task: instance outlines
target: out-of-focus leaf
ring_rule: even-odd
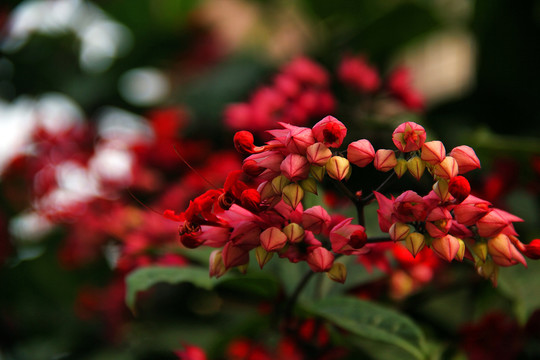
[[[412,358],[421,359],[425,358],[425,338],[420,328],[411,320],[407,317],[395,311],[373,303],[350,297],[335,297],[326,299],[311,304],[307,307],[307,311],[312,314],[323,318],[335,325],[363,338],[394,346],[410,355]]]
[[[498,288],[511,299],[514,303],[515,314],[521,323],[525,323],[526,321],[535,310],[540,308],[540,261],[528,260],[528,269],[521,266],[514,266],[501,269],[499,276]]]
[[[229,289],[247,294],[267,298],[271,298],[277,295],[279,288],[279,283],[276,278],[267,273],[258,271],[254,272],[249,272],[248,274],[241,276],[223,279],[218,285],[220,289]]]
[[[147,290],[156,284],[162,282],[172,284],[177,284],[183,282],[189,282],[199,287],[206,289],[212,289],[218,280],[209,277],[208,270],[203,268],[189,266],[185,267],[174,267],[155,266],[151,267],[146,267],[138,269],[131,273],[126,279],[126,305],[135,313],[136,293]]]

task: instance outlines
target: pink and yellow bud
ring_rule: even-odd
[[[225,274],[228,271],[223,262],[222,253],[222,251],[220,250],[215,250],[210,254],[209,265],[209,276],[218,278]]]
[[[443,237],[433,239],[431,246],[432,250],[439,256],[444,259],[450,262],[455,258],[458,253],[460,249],[460,243],[457,238],[449,234],[448,234]]]
[[[313,177],[315,179],[320,182],[322,182],[324,178],[326,171],[324,166],[320,166],[312,165],[310,169],[310,173]]]
[[[346,266],[342,263],[336,262],[335,261],[329,271],[326,272],[326,275],[332,280],[338,282],[342,284],[345,283],[347,275],[347,271]]]
[[[413,122],[406,122],[399,125],[393,132],[392,139],[397,148],[402,152],[409,152],[416,151],[421,149],[424,143],[426,138],[426,134],[425,129],[421,126]]]
[[[493,209],[477,221],[476,223],[478,234],[483,237],[488,238],[494,237],[498,235],[502,230],[508,226],[510,222],[506,219],[502,213],[495,209]]]
[[[478,241],[474,242],[475,241],[472,240],[468,241],[469,247],[469,248],[473,256],[479,259],[483,262],[485,262],[487,258],[488,251],[488,247],[486,242],[482,241]]]
[[[290,223],[282,229],[283,232],[291,243],[298,243],[300,242],[304,239],[305,233],[304,229],[299,224],[295,223]]]
[[[233,245],[233,243],[229,242],[223,247],[221,255],[226,269],[230,269],[230,268],[247,264],[249,261],[249,251],[241,247]]]
[[[301,180],[306,179],[309,175],[310,166],[307,160],[304,156],[297,154],[290,154],[285,157],[280,166],[280,169],[283,175],[292,182],[300,181]]]
[[[422,250],[425,245],[425,236],[422,234],[417,232],[413,232],[413,233],[408,234],[405,239],[405,244],[406,248],[410,251],[414,258],[421,250]]]
[[[307,262],[310,268],[315,272],[324,272],[329,271],[332,267],[334,260],[334,255],[330,251],[323,247],[317,247],[310,252],[307,257]]]
[[[430,164],[435,165],[443,161],[446,156],[446,151],[444,146],[441,141],[431,141],[426,143],[422,146],[421,155],[421,159]]]
[[[523,256],[516,248],[512,243],[507,235],[503,234],[498,234],[497,236],[492,238],[488,239],[487,243],[488,251],[492,258],[495,263],[501,266],[510,266],[518,263],[518,262],[526,266],[527,266],[526,262]]]
[[[270,227],[263,231],[260,235],[260,242],[262,247],[268,252],[281,250],[286,244],[288,239],[284,232],[276,227]]]
[[[452,217],[451,213],[444,207],[436,207],[430,212],[426,218],[425,226],[427,231],[431,237],[437,238],[445,236],[448,232],[450,230]]]
[[[315,143],[315,140],[312,133],[311,129],[304,127],[299,127],[291,125],[287,125],[287,129],[289,132],[285,140],[285,145],[288,151],[292,152],[290,153],[302,154],[302,155],[306,153],[306,149],[311,145]]]
[[[347,159],[353,164],[360,167],[364,167],[373,161],[375,155],[375,151],[372,145],[369,141],[365,139],[360,140],[356,141],[349,144],[347,150]]]
[[[271,183],[272,188],[275,194],[281,194],[283,190],[283,188],[289,184],[290,184],[290,180],[286,177],[283,175],[279,175],[272,180]]]
[[[326,171],[330,177],[339,181],[340,181],[348,177],[350,169],[350,165],[349,161],[345,158],[340,156],[333,156],[326,164]]]
[[[319,166],[324,166],[328,160],[332,157],[332,153],[330,149],[322,143],[317,142],[307,148],[306,156],[309,163]]]
[[[312,232],[315,234],[319,234],[326,231],[331,222],[331,218],[327,211],[322,207],[318,205],[305,210],[302,215],[302,225],[304,229]]]
[[[331,147],[335,148],[340,147],[346,135],[347,131],[345,125],[338,120],[332,116],[327,116],[313,126],[312,131],[315,138],[318,142],[324,143],[327,147]]]
[[[408,236],[410,232],[410,228],[407,224],[399,222],[395,222],[397,223],[393,223],[389,230],[389,233],[390,237],[394,242],[403,240]]]
[[[258,189],[257,189],[260,194],[261,198],[261,200],[265,200],[273,197],[279,194],[277,193],[276,193],[272,184],[270,181],[265,181],[259,185]]]
[[[458,175],[458,166],[457,162],[454,158],[450,156],[446,156],[443,161],[433,167],[433,174],[440,178],[446,179],[450,179]]]
[[[269,252],[265,250],[262,246],[258,246],[255,250],[256,259],[261,269],[268,263],[273,256],[275,252]]]
[[[404,158],[399,158],[398,160],[397,158],[397,163],[395,167],[394,166],[394,171],[398,177],[399,178],[401,178],[405,173],[408,169],[407,164],[408,164],[407,160],[403,159]]]
[[[459,168],[459,173],[463,174],[467,172],[481,167],[480,161],[475,152],[471,147],[464,145],[456,147],[451,151],[449,155],[453,157],[457,161]]]
[[[450,199],[450,194],[448,190],[449,186],[448,180],[446,179],[439,179],[433,186],[432,188],[435,193],[443,203],[449,201]]]
[[[393,150],[384,149],[380,149],[375,153],[374,162],[374,166],[377,170],[385,172],[394,169],[397,164],[397,160],[395,154]]]
[[[317,190],[317,184],[315,179],[311,177],[307,177],[309,178],[300,181],[300,183],[299,183],[303,190],[314,194],[317,195],[318,191]]]
[[[407,167],[412,176],[417,180],[421,180],[420,179],[423,174],[425,170],[425,164],[419,157],[415,156],[414,156],[407,161]]]
[[[302,200],[304,196],[304,192],[301,186],[295,183],[290,184],[285,186],[282,191],[282,199],[286,204],[290,206],[294,209],[299,205]]]

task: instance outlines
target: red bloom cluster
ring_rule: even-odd
[[[247,130],[259,132],[275,127],[278,122],[283,122],[298,125],[304,125],[310,120],[334,111],[335,100],[329,89],[329,76],[326,70],[316,63],[306,57],[299,57],[284,66],[281,71],[274,78],[272,84],[258,89],[251,97],[250,102],[231,104],[225,109],[225,124],[233,130]]]

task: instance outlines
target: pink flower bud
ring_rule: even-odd
[[[444,146],[441,141],[431,141],[429,142],[425,142],[422,148],[421,155],[421,159],[432,165],[435,165],[443,161],[446,156],[446,151]]]
[[[451,213],[446,209],[442,207],[436,207],[430,212],[426,218],[426,224],[425,222],[426,229],[430,236],[436,238],[445,236],[448,232],[450,230],[452,217]]]
[[[363,167],[367,166],[368,164],[372,162],[375,156],[375,151],[372,145],[369,141],[365,139],[360,140],[356,141],[349,144],[347,150],[347,159],[356,166]]]
[[[249,251],[246,250],[240,247],[234,246],[231,241],[223,247],[222,253],[223,263],[226,269],[237,266],[243,265],[249,263]]]
[[[328,160],[333,156],[331,150],[322,143],[318,142],[309,146],[307,149],[306,154],[308,162],[314,165],[320,166],[324,166]]]
[[[259,185],[258,189],[257,189],[260,194],[261,198],[261,200],[266,200],[270,198],[274,197],[279,194],[277,194],[272,186],[272,182],[266,181]]]
[[[425,238],[423,234],[416,232],[414,232],[405,237],[405,244],[406,248],[410,251],[414,258],[421,250],[422,250],[425,245]]]
[[[326,171],[329,176],[334,179],[340,181],[344,179],[349,175],[350,165],[349,161],[345,158],[340,156],[333,156],[326,164]]]
[[[397,148],[402,152],[408,152],[420,150],[424,143],[426,138],[426,134],[425,129],[421,126],[413,122],[405,122],[398,126],[393,132],[392,139]]]
[[[291,182],[295,182],[307,178],[309,175],[310,166],[307,160],[304,156],[296,154],[288,154],[282,162],[280,168],[282,174],[288,178]]]
[[[294,209],[299,205],[302,200],[304,196],[304,191],[299,185],[295,183],[291,183],[283,188],[282,193],[282,199],[286,204],[290,206]]]
[[[467,179],[462,176],[458,175],[450,179],[448,189],[449,193],[455,198],[457,203],[462,203],[469,195],[471,190],[470,185]]]
[[[335,262],[334,262],[330,270],[326,272],[327,276],[332,280],[343,284],[346,280],[347,275],[347,271],[346,267],[343,263]]]
[[[394,168],[397,164],[397,160],[395,154],[393,150],[384,149],[380,149],[375,153],[374,162],[374,166],[377,170],[381,171],[386,172]]]
[[[450,156],[446,156],[445,159],[438,164],[434,166],[433,171],[434,175],[441,178],[446,179],[450,179],[458,175],[458,165],[455,159]]]
[[[400,222],[396,222],[390,227],[389,232],[390,237],[394,242],[403,240],[404,239],[409,235],[410,229],[409,225]]]
[[[304,229],[312,232],[316,234],[319,234],[326,231],[328,227],[331,222],[331,218],[325,209],[320,206],[315,206],[305,210],[302,216],[302,225]]]
[[[337,253],[348,254],[358,254],[358,250],[365,246],[367,242],[367,237],[364,226],[351,224],[352,218],[347,218],[335,225],[330,232],[330,241],[332,245],[332,250]],[[361,250],[362,254],[365,251]]]
[[[448,234],[443,237],[433,239],[431,246],[432,250],[439,256],[444,259],[450,262],[455,258],[457,254],[460,249],[460,244],[457,238]]]
[[[265,250],[269,252],[274,251],[278,251],[286,245],[287,241],[287,236],[281,230],[276,227],[270,227],[263,231],[260,235],[260,239],[261,245]]]
[[[488,238],[494,237],[496,236],[507,227],[510,223],[503,214],[497,209],[493,209],[477,221],[476,223],[478,234],[483,237]]]
[[[334,257],[332,253],[323,247],[317,247],[310,252],[307,257],[307,262],[311,269],[315,272],[324,272],[328,271],[332,268]]]
[[[338,120],[332,116],[327,116],[313,126],[312,132],[314,136],[317,141],[322,143],[328,147],[333,147],[335,148],[340,147],[346,135],[347,131],[345,125]]]
[[[286,138],[285,143],[287,150],[293,153],[300,154],[305,154],[307,148],[316,142],[311,129],[303,127],[299,127],[291,125],[288,125],[287,128],[289,131],[288,135]]]
[[[517,264],[518,262],[525,266],[527,266],[526,262],[524,258],[521,253],[517,250],[508,237],[504,234],[498,234],[497,236],[489,239],[487,243],[488,251],[491,256],[493,260],[497,265],[504,266],[509,266]]]
[[[286,235],[288,240],[292,243],[298,243],[302,241],[304,239],[305,233],[304,229],[298,224],[296,223],[291,223],[286,226],[282,230],[285,235]]]
[[[472,170],[477,169],[481,167],[480,161],[477,156],[474,150],[470,147],[465,145],[460,146],[456,147],[450,152],[450,156],[452,156],[457,161],[459,168],[459,173],[462,174]]]
[[[414,156],[407,161],[407,168],[411,174],[416,180],[420,180],[420,179],[423,174],[425,170],[425,165],[423,161],[418,157]]]
[[[274,253],[275,252],[269,252],[265,250],[262,246],[258,246],[255,250],[256,259],[261,269],[262,269],[267,262],[273,257]]]

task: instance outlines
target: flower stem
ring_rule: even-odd
[[[292,313],[292,312],[300,294],[302,290],[303,290],[315,273],[311,270],[308,270],[297,285],[287,303],[285,307],[284,312],[286,318],[289,318]]]

